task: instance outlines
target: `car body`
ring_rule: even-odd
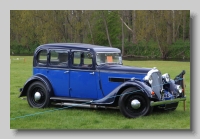
[[[79,43],[51,43],[38,46],[34,52],[33,61],[33,75],[27,80],[22,88],[20,88],[20,97],[26,96],[28,102],[31,107],[39,108],[43,108],[47,107],[51,104],[66,106],[94,108],[114,108],[119,109],[124,116],[130,118],[134,118],[150,114],[154,107],[169,110],[175,110],[178,105],[179,101],[186,101],[183,78],[185,71],[183,71],[172,80],[167,72],[161,76],[161,72],[156,68],[145,68],[125,66],[123,65],[121,53],[120,49],[109,47]]]

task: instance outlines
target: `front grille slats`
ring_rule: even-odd
[[[155,93],[159,99],[160,101],[161,97],[160,91],[161,91],[163,87],[161,73],[159,72],[153,72],[151,75],[151,77],[153,81],[151,87],[152,85],[152,89]]]

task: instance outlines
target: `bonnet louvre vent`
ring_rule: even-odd
[[[125,78],[109,78],[109,81],[112,82],[125,82],[131,79]]]

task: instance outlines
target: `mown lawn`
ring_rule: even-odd
[[[178,107],[175,111],[167,112],[154,112],[149,116],[140,117],[135,119],[128,119],[123,116],[118,110],[100,109],[73,108],[66,108],[51,106],[50,108],[40,109],[31,108],[25,99],[18,98],[19,94],[19,88],[21,88],[25,82],[32,74],[32,56],[11,56],[10,73],[10,129],[191,129],[191,124],[190,117],[191,119],[190,108],[190,62],[170,61],[124,61],[124,65],[146,67],[157,67],[163,73],[167,72],[171,75],[172,79],[184,69],[186,72],[185,78],[186,88],[186,94],[187,98],[186,105],[186,111],[183,110],[183,102],[180,102]]]

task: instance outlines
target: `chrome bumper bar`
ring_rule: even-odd
[[[159,101],[155,102],[152,101],[150,104],[150,106],[156,106],[160,105],[173,103],[181,101],[185,101],[186,100],[185,96],[184,98],[178,98],[170,100]]]

